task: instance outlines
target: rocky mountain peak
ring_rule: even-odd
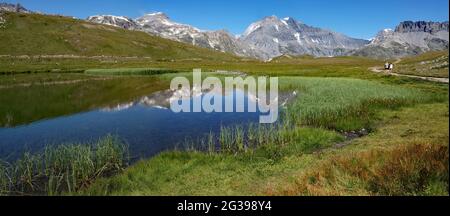
[[[134,20],[124,16],[104,15],[94,15],[96,16],[91,16],[87,18],[88,21],[96,23],[114,26],[119,27],[126,29],[133,30],[139,29],[138,25]]]
[[[394,33],[395,32],[391,29],[388,28],[384,29],[378,32],[376,36],[371,40],[371,44],[376,44],[381,42],[392,36]]]
[[[267,16],[262,19],[262,21],[267,21],[271,22],[274,21],[278,21],[279,20],[277,16],[273,15],[269,16]]]
[[[287,54],[290,55],[299,55],[330,56],[343,55],[347,50],[356,49],[368,43],[368,41],[359,39],[354,39],[341,34],[303,24],[290,17],[280,19],[275,16],[266,17],[259,21],[252,23],[246,30],[240,39],[260,52],[264,54],[265,59],[270,59],[274,57]]]
[[[161,12],[154,12],[156,13],[152,13],[146,14],[143,16],[139,18],[138,19],[138,20],[143,21],[160,20],[170,20],[170,19],[165,13]]]
[[[416,21],[417,22],[409,21],[405,21],[403,22],[402,22],[396,27],[395,32],[401,33],[412,32],[420,32],[435,33],[441,31],[449,31],[449,22],[436,22]]]
[[[397,56],[413,54],[429,50],[436,50],[448,48],[448,22],[427,22],[421,21],[417,22],[407,21],[400,23],[395,30],[389,29],[382,30],[371,40],[357,39],[349,37],[343,34],[305,24],[291,17],[279,18],[274,15],[265,17],[249,25],[245,32],[237,38],[226,30],[204,31],[190,25],[174,22],[165,14],[160,12],[146,14],[134,20],[126,17],[106,15],[89,17],[88,21],[117,26],[124,28],[143,31],[153,35],[219,51],[232,53],[236,55],[257,58],[264,60],[269,60],[278,56],[298,56],[302,55],[323,56],[358,55],[379,57],[388,56]]]

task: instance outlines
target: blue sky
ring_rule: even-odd
[[[204,30],[211,30],[226,29],[235,34],[242,34],[249,24],[266,16],[275,15],[281,18],[289,16],[309,25],[333,30],[354,37],[367,39],[372,37],[380,30],[386,28],[393,28],[401,21],[407,20],[448,21],[449,0],[313,0],[230,0],[224,1],[202,0],[115,0],[95,1],[87,0],[0,0],[11,3],[20,3],[29,9],[46,13],[69,15],[81,18],[85,18],[91,15],[102,14],[122,15],[134,18],[138,17],[146,13],[160,11],[166,13],[173,21],[189,24]]]

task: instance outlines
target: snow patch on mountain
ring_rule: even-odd
[[[113,26],[131,30],[137,30],[140,28],[139,27],[135,21],[127,17],[122,16],[106,15],[94,15],[96,16],[91,16],[86,19],[89,21],[95,23]]]
[[[258,23],[254,23],[250,25],[246,30],[243,35],[244,37],[247,36],[253,32],[257,30],[261,27]]]

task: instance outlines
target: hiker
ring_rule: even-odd
[[[389,64],[389,70],[392,71],[394,67],[394,64],[390,63],[392,64]]]
[[[384,69],[386,70],[390,69],[389,68],[390,63],[388,62],[386,62],[384,66]]]

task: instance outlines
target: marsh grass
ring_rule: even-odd
[[[380,108],[387,109],[391,109],[421,103],[440,101],[446,101],[445,95],[441,94],[433,94],[417,89],[383,84],[379,82],[355,79],[343,78],[311,78],[289,77],[284,77],[280,79],[280,86],[282,90],[293,89],[298,90],[299,94],[298,99],[292,102],[288,108],[288,119],[295,124],[322,127],[338,130],[347,131],[357,130],[363,128],[370,129],[374,119],[375,111]]]
[[[256,155],[261,154],[272,159],[278,159],[282,155],[284,150],[289,151],[294,150],[292,146],[295,146],[295,151],[302,153],[308,153],[328,147],[330,143],[318,142],[321,138],[334,137],[334,142],[339,142],[344,140],[344,136],[333,134],[335,132],[323,130],[322,135],[311,128],[305,127],[301,127],[294,125],[288,120],[273,124],[263,124],[251,123],[240,125],[222,126],[217,134],[212,132],[196,140],[186,139],[184,142],[184,150],[191,152],[205,152],[211,155],[217,154],[234,155],[242,154],[243,155]],[[317,140],[307,135],[313,133]],[[267,156],[266,152],[272,154]]]
[[[345,147],[332,148],[344,138],[334,131],[311,127],[302,127],[287,132],[300,135],[293,141],[285,146],[266,145],[247,152],[236,154],[176,151],[164,152],[148,160],[140,161],[114,177],[100,179],[88,188],[77,193],[84,195],[444,195],[448,196],[448,103],[425,104],[393,110],[384,110],[375,130],[371,135],[354,140]],[[307,149],[327,148],[309,155]],[[402,134],[412,128],[414,132],[407,135]]]
[[[56,195],[65,192],[72,193],[88,186],[96,179],[103,176],[109,176],[123,169],[127,164],[128,159],[126,146],[115,136],[108,135],[94,143],[88,145],[82,144],[73,144],[54,146],[47,146],[42,152],[34,154],[24,152],[23,156],[13,163],[3,162],[0,163],[0,194],[9,195]]]
[[[186,145],[190,151],[206,151],[211,154],[219,152],[233,154],[252,152],[256,149],[281,148],[295,142],[304,144],[296,150],[304,153],[311,152],[326,147],[312,142],[305,142],[298,140],[300,128],[305,127],[315,127],[343,132],[351,132],[363,129],[371,132],[373,125],[377,118],[377,109],[394,109],[404,106],[446,100],[442,95],[435,95],[416,89],[382,84],[378,82],[355,79],[333,78],[318,78],[280,77],[281,90],[288,91],[296,90],[301,94],[289,104],[286,109],[280,110],[279,122],[272,124],[257,124],[251,123],[247,125],[222,126],[217,134],[210,133],[205,137],[195,141],[190,140]],[[266,152],[278,152],[276,150]]]

